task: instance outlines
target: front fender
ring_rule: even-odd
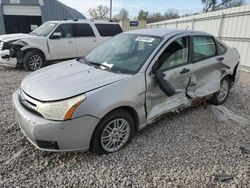
[[[35,49],[41,51],[44,55],[46,60],[49,60],[50,58],[50,53],[49,55],[48,50],[46,50],[40,46],[38,45],[32,44],[34,45],[30,44],[32,45],[29,44],[29,45],[22,47],[20,50],[24,52],[25,51]]]

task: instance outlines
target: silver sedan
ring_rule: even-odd
[[[34,146],[42,150],[55,151],[90,150],[98,154],[102,154],[115,152],[124,147],[137,132],[151,123],[157,118],[163,114],[190,107],[197,100],[207,100],[213,104],[218,105],[223,104],[227,98],[231,87],[239,80],[240,58],[237,50],[228,46],[208,33],[182,30],[147,29],[126,32],[116,36],[96,48],[85,57],[50,66],[36,72],[32,73],[23,80],[19,89],[13,95],[13,101],[15,109],[15,118],[23,132]]]

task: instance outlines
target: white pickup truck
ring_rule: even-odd
[[[85,20],[66,20],[62,21],[50,21],[45,23],[29,34],[9,34],[0,36],[0,65],[16,67],[24,67],[28,71],[34,71],[44,66],[47,62],[70,59],[84,56],[95,47],[109,38],[122,32],[122,30],[119,24],[114,22]]]

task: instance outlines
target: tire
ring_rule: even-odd
[[[92,136],[90,147],[90,151],[99,155],[107,154],[119,151],[121,149],[129,142],[134,133],[134,120],[132,116],[126,111],[122,109],[121,109],[114,111],[109,114],[103,118],[97,126]],[[120,129],[115,130],[115,122],[119,124]]]
[[[216,93],[215,92],[209,102],[214,105],[220,105],[224,104],[224,103],[227,99],[231,88],[231,84],[232,82],[229,77],[224,77],[221,81],[221,86],[220,90]]]
[[[39,52],[35,51],[31,51],[27,52],[24,56],[23,63],[23,65],[26,71],[34,71],[39,69],[43,67],[45,63],[45,59],[43,55]]]

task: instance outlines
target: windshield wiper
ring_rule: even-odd
[[[93,66],[100,68],[103,67],[107,70],[111,70],[112,69],[108,66],[100,63],[92,62],[90,62],[85,59],[85,57],[81,57],[83,58],[79,58],[76,60],[82,63],[84,63],[88,65]]]
[[[108,70],[110,70],[110,67],[106,65],[100,63],[92,62],[88,62],[88,63],[99,67],[103,67]]]

